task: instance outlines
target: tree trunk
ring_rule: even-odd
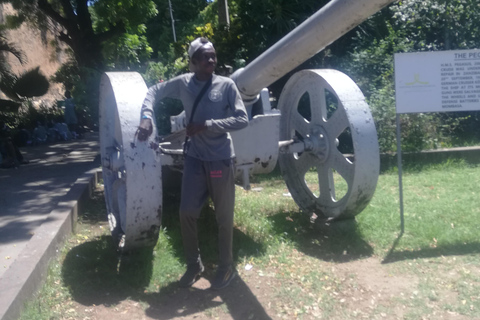
[[[228,27],[230,24],[228,8],[228,1],[226,0],[218,0],[218,15],[219,23],[220,25],[224,25]]]

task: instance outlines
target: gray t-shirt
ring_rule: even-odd
[[[229,132],[245,128],[248,124],[248,116],[239,92],[234,82],[229,78],[213,75],[212,83],[199,102],[193,118],[193,123],[205,123],[207,130],[201,132],[190,138],[187,154],[198,159],[206,161],[212,161],[229,159],[235,156],[233,146]],[[153,106],[156,101],[167,97],[181,100],[185,111],[187,121],[189,121],[194,101],[206,82],[198,81],[192,72],[176,77],[168,81],[157,84],[149,88],[142,107],[142,116],[153,117]]]

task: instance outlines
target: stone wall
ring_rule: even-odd
[[[25,63],[21,64],[16,57],[11,54],[7,54],[7,60],[10,65],[13,72],[18,75],[35,68],[39,66],[42,73],[48,78],[52,76],[64,62],[68,61],[68,56],[65,45],[59,47],[53,44],[55,39],[53,31],[43,32],[24,23],[21,27],[15,30],[10,30],[5,33],[8,41],[23,52],[26,57]],[[45,96],[34,98],[37,104],[43,102],[51,105],[57,100],[64,100],[63,94],[64,90],[62,85],[51,82],[49,91]],[[5,16],[14,12],[10,4],[2,4],[0,7],[0,22],[3,23]]]

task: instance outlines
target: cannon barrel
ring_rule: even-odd
[[[370,16],[392,2],[394,0],[332,0],[313,15],[245,67],[235,72],[232,76],[245,102],[255,100],[260,91],[274,82],[322,50],[327,46],[358,25]]]

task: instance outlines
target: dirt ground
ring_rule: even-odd
[[[273,263],[259,271],[254,265],[251,270],[242,269],[229,287],[219,291],[213,291],[209,289],[212,274],[207,273],[189,289],[183,289],[175,286],[160,293],[151,295],[145,300],[140,302],[129,297],[117,304],[109,304],[85,306],[75,301],[71,309],[77,315],[71,319],[118,319],[122,320],[149,319],[194,319],[198,320],[209,319],[343,319],[399,319],[412,318],[412,308],[418,308],[418,302],[409,305],[404,301],[426,300],[428,314],[417,319],[472,319],[446,310],[440,306],[451,298],[455,299],[455,290],[443,292],[440,299],[424,299],[418,291],[419,276],[397,272],[395,266],[382,264],[380,259],[373,257],[343,263],[319,261],[294,250],[289,258],[294,260],[299,267],[298,274],[292,273],[284,278],[281,264]],[[307,281],[303,281],[301,273],[314,269],[325,270],[325,279],[330,278],[319,290],[313,290]],[[445,275],[455,281],[456,270],[452,270]],[[308,304],[302,297],[312,298]],[[478,269],[474,272],[480,273]]]

